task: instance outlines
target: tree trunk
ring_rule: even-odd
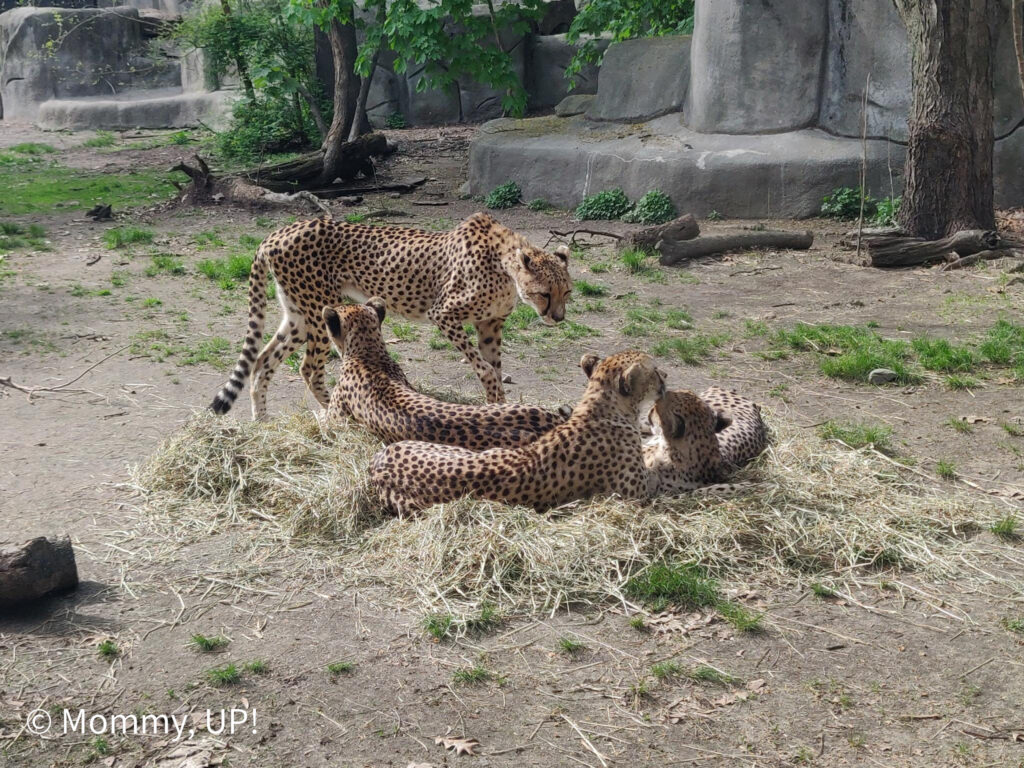
[[[994,230],[993,177],[994,125],[993,113],[993,67],[999,0],[894,0],[907,29],[912,58],[913,89],[904,194],[898,218],[900,226],[910,234],[932,240],[970,229]]]
[[[342,24],[335,19],[330,22],[328,33],[332,51],[334,83],[333,92],[333,119],[322,145],[323,158],[323,167],[320,180],[324,184],[330,184],[337,175],[338,166],[342,158],[342,148],[348,135],[354,114],[354,109],[358,96],[358,82],[353,70],[357,51],[356,34],[354,24]]]
[[[355,107],[354,115],[349,133],[348,140],[353,141],[361,135],[370,131],[371,127],[366,112],[366,106],[373,77],[379,60],[380,50],[378,49],[372,58],[369,74],[361,80],[360,87]]]
[[[248,99],[251,103],[255,101],[255,93],[253,84],[246,64],[240,53],[236,52],[234,59],[239,77],[242,83]],[[221,9],[224,17],[232,17],[232,11],[228,0],[221,0]]]

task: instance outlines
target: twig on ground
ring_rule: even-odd
[[[88,390],[66,390],[70,385],[75,383],[103,363],[131,346],[127,345],[116,350],[89,367],[72,379],[62,384],[50,387],[39,386],[35,387],[29,387],[15,383],[10,376],[0,377],[0,385],[26,393],[30,404],[36,394],[46,392],[54,392],[77,393],[84,392]]]

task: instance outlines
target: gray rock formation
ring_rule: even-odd
[[[605,53],[597,96],[586,114],[590,120],[605,121],[638,122],[681,110],[685,105],[691,77],[690,67],[691,41],[690,36],[680,36],[630,40],[611,45]]]
[[[575,77],[575,86],[566,78],[565,74],[579,47],[567,42],[564,34],[532,36],[528,41],[527,80],[525,85],[529,95],[530,109],[546,109],[556,106],[569,95],[580,94],[595,94],[598,89],[598,66],[586,65]],[[603,52],[608,46],[608,40],[599,39],[594,41],[598,51]]]

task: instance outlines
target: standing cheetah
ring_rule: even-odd
[[[648,472],[644,464],[639,416],[648,412],[649,404],[665,393],[665,382],[651,355],[629,350],[601,360],[595,355],[585,355],[580,364],[589,379],[584,395],[567,422],[522,448],[498,448],[478,453],[461,448],[409,441],[392,444],[376,454],[371,463],[370,482],[384,505],[397,514],[408,514],[467,495],[512,504],[531,505],[538,511],[598,494],[615,493],[625,498],[645,498],[649,492]]]
[[[651,474],[653,493],[671,494],[700,489],[716,490],[735,490],[742,486],[721,485],[730,473],[755,458],[765,447],[767,435],[757,404],[713,386],[699,397],[694,392],[683,390],[667,392],[655,405],[650,414],[650,421],[656,437],[644,446],[644,460]]]
[[[337,422],[351,416],[388,444],[402,440],[415,440],[459,446],[474,450],[526,445],[544,433],[565,422],[567,417],[535,406],[507,404],[470,405],[443,402],[415,390],[409,383],[400,367],[389,355],[380,329],[387,311],[382,299],[374,298],[365,304],[323,308],[323,317],[331,337],[341,356],[338,382],[331,395],[327,416],[329,422]]]
[[[568,249],[563,246],[552,256],[485,214],[476,213],[450,232],[431,232],[391,226],[383,227],[339,222],[324,217],[288,225],[269,235],[257,251],[250,276],[248,329],[240,358],[230,377],[210,406],[218,415],[229,411],[250,376],[253,418],[265,416],[267,388],[276,368],[301,344],[306,344],[301,371],[307,387],[325,409],[330,396],[325,385],[325,365],[330,342],[321,314],[324,307],[340,305],[345,297],[361,302],[379,295],[393,312],[410,319],[430,319],[468,360],[483,383],[489,404],[504,402],[500,353],[503,322],[515,307],[517,296],[535,309],[547,325],[563,321],[571,287],[567,266]],[[262,340],[267,299],[266,290],[269,271],[273,273],[284,316],[275,336],[257,353]],[[478,332],[479,349],[471,343],[463,324],[472,323]]]

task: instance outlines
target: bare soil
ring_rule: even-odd
[[[1024,766],[1024,637],[1001,626],[1006,618],[1024,618],[1024,560],[1021,544],[983,533],[946,580],[912,573],[884,574],[839,597],[817,598],[800,578],[786,584],[724,584],[767,613],[767,632],[738,635],[721,623],[683,615],[673,631],[637,632],[620,606],[511,618],[494,633],[437,643],[422,631],[422,614],[399,608],[381,587],[341,588],[317,573],[314,556],[282,551],[272,566],[246,570],[239,534],[212,530],[185,543],[159,537],[134,507],[127,471],[213,398],[236,354],[246,322],[245,287],[226,289],[195,270],[199,260],[241,251],[240,235],[260,237],[306,210],[266,211],[165,206],[118,213],[116,222],[96,223],[70,212],[7,219],[47,228],[49,251],[15,250],[1,264],[16,273],[0,282],[0,374],[24,386],[53,387],[96,365],[74,385],[35,396],[0,388],[0,538],[16,541],[67,530],[75,541],[82,584],[76,592],[0,618],[0,765],[76,765],[401,766],[409,765],[652,766]],[[781,328],[800,322],[862,325],[874,321],[884,337],[908,339],[923,333],[967,343],[1003,316],[1020,323],[1024,281],[992,266],[947,273],[932,269],[881,272],[849,263],[840,223],[771,221],[701,223],[706,232],[738,227],[811,228],[818,237],[809,252],[739,254],[636,275],[625,272],[605,239],[581,237],[572,275],[609,288],[598,306],[577,293],[569,318],[597,332],[580,338],[558,333],[506,346],[510,397],[544,403],[574,402],[582,390],[579,356],[651,344],[669,332],[661,327],[642,337],[622,335],[629,307],[686,308],[699,332],[730,338],[700,367],[664,360],[673,387],[728,386],[765,404],[773,418],[811,430],[829,418],[890,424],[900,455],[915,461],[923,483],[939,484],[935,462],[952,461],[960,483],[1006,502],[1024,483],[1024,442],[1001,425],[1024,426],[1021,383],[993,372],[968,391],[952,391],[935,375],[918,386],[881,388],[826,379],[811,354],[764,360],[768,342],[749,333],[746,320]],[[402,148],[385,171],[394,176],[425,175],[431,179],[420,191],[398,197],[375,195],[337,215],[388,209],[387,222],[445,229],[482,206],[459,198],[471,127],[393,132]],[[94,714],[193,713],[224,707],[256,710],[256,721],[233,735],[194,734],[186,750],[166,737],[59,734],[62,708]],[[82,135],[56,136],[22,129],[0,135],[0,147],[31,139],[59,146],[64,164],[88,169],[167,168],[182,152],[177,146],[102,153],[81,146]],[[448,350],[430,348],[431,327],[416,326],[415,338],[393,344],[412,380],[478,393],[475,375]],[[494,215],[542,247],[556,230],[577,227],[566,212],[539,213],[522,206]],[[270,391],[271,413],[313,406],[297,373],[283,367]],[[736,679],[725,684],[678,677],[658,680],[650,666],[668,659],[717,668]],[[156,232],[155,243],[110,250],[101,242],[105,229],[131,224]],[[214,686],[205,678],[206,669],[266,661],[266,673],[245,672],[236,685]],[[152,250],[177,255],[187,273],[146,275]],[[479,757],[456,756],[434,742],[440,736],[477,738]],[[53,712],[55,731],[42,738],[25,729],[27,714],[38,707]],[[452,674],[481,662],[500,677],[478,685],[458,684]],[[231,638],[222,651],[199,654],[188,643],[194,633]],[[575,637],[585,648],[573,657],[558,650],[560,637]],[[100,657],[96,645],[109,637],[120,649],[113,661]],[[218,337],[231,341],[228,350],[190,357]],[[325,667],[334,661],[354,661],[352,670],[333,675]],[[974,426],[962,434],[947,423],[963,416]],[[228,418],[249,418],[244,396]],[[223,245],[197,243],[196,235],[213,232]],[[594,228],[627,231],[616,222]]]

